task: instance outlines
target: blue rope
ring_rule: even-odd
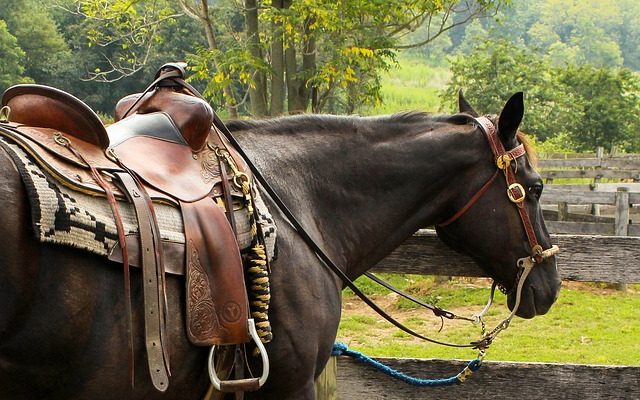
[[[482,360],[478,358],[471,360],[463,370],[458,374],[449,378],[435,379],[423,379],[410,376],[377,361],[357,351],[349,349],[347,345],[340,342],[336,342],[333,347],[331,356],[349,356],[353,358],[357,361],[371,366],[392,377],[400,380],[406,383],[416,386],[428,387],[448,386],[462,383],[472,373],[478,370],[482,364]]]

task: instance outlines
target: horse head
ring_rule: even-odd
[[[551,245],[550,236],[544,223],[540,201],[543,189],[542,179],[535,169],[535,161],[525,136],[518,131],[524,112],[523,93],[517,93],[510,98],[498,116],[480,117],[460,92],[459,97],[460,113],[474,122],[487,136],[491,155],[467,172],[468,185],[460,190],[450,206],[455,211],[452,217],[435,227],[439,237],[450,247],[473,258],[495,281],[508,298],[508,307],[520,317],[529,318],[546,313],[557,298],[561,282],[557,269],[555,255],[557,247]],[[523,275],[523,264],[528,264],[532,268]]]

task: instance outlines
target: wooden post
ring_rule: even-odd
[[[596,149],[596,157],[599,161],[600,166],[602,162],[601,159],[603,158],[604,154],[604,149],[602,146],[598,146]]]
[[[568,221],[569,219],[569,214],[568,203],[566,202],[559,202],[558,205],[558,221]]]
[[[618,187],[616,193],[615,202],[616,200],[615,221],[615,236],[628,236],[629,216],[630,209],[629,204],[629,192],[627,187]],[[618,290],[626,291],[628,286],[624,283],[616,283],[615,285]]]
[[[593,203],[592,205],[591,203],[591,215],[598,216],[600,216],[600,204]],[[594,181],[593,183],[590,184],[590,187],[591,191],[597,190],[596,189],[597,186]]]
[[[322,373],[318,377],[315,382],[316,400],[337,400],[337,357],[331,356]]]

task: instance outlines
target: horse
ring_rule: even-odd
[[[521,300],[516,309],[514,287],[518,282],[518,259],[535,259],[528,235],[533,232],[542,250],[552,247],[539,203],[543,183],[528,154],[518,154],[508,167],[523,190],[520,207],[529,214],[529,228],[523,227],[517,206],[507,198],[504,180],[490,178],[496,174],[496,159],[477,119],[479,115],[460,94],[460,114],[436,115],[416,111],[371,117],[314,115],[298,115],[251,121],[230,121],[227,126],[251,160],[315,242],[346,276],[353,280],[370,269],[420,228],[436,225],[438,235],[452,248],[470,257],[509,293],[507,304],[519,317],[529,318],[546,313],[557,298],[561,284],[554,255],[539,259],[522,285]],[[172,375],[167,391],[161,394],[153,390],[144,361],[145,354],[143,338],[135,338],[135,382],[129,380],[125,305],[122,294],[122,270],[116,264],[96,255],[67,247],[37,242],[30,228],[30,211],[23,184],[12,160],[0,150],[0,237],[4,238],[0,251],[0,391],[3,399],[203,399],[209,387],[206,365],[208,349],[191,345],[184,332],[184,277],[170,276],[166,278]],[[340,319],[343,280],[327,268],[269,196],[265,197],[278,227],[277,258],[272,262],[270,280],[272,295],[270,317],[274,339],[266,347],[272,369],[268,380],[260,390],[244,394],[248,399],[314,399],[314,381],[329,359]],[[492,119],[497,129],[496,138],[507,152],[521,147],[525,137],[518,130],[524,114],[523,93],[516,93]],[[138,333],[143,326],[141,272],[132,270],[133,328]]]

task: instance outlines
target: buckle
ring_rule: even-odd
[[[514,203],[520,203],[524,201],[526,197],[526,193],[522,185],[518,183],[514,183],[510,185],[509,186],[507,190],[507,194],[510,200]]]

